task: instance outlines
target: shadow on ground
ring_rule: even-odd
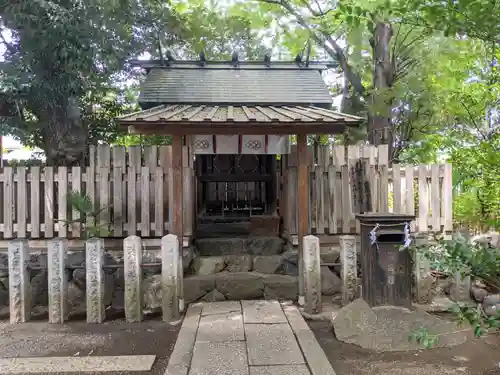
[[[333,367],[338,375],[483,375],[500,375],[500,334],[493,334],[488,337],[470,340],[466,343],[455,347],[405,352],[390,352],[380,353],[340,342],[335,338],[331,322],[327,321],[309,321],[308,323],[315,335]]]

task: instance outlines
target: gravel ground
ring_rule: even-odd
[[[157,355],[152,371],[142,372],[109,372],[85,373],[90,375],[94,374],[121,375],[163,375],[169,358],[175,344],[180,325],[173,326],[165,323],[158,318],[153,318],[140,323],[126,323],[121,319],[99,324],[87,324],[83,322],[72,322],[61,325],[52,325],[45,322],[33,322],[15,325],[11,325],[6,322],[0,322],[0,357],[85,356],[134,355]],[[64,373],[64,375],[69,375],[77,373]]]
[[[471,340],[464,344],[456,347],[406,352],[379,353],[337,341],[334,335],[331,323],[327,321],[309,321],[308,323],[328,358],[337,375],[478,375],[500,375],[500,334],[493,334],[487,337]]]

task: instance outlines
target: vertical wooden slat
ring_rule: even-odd
[[[82,172],[82,168],[76,166],[72,167],[71,178],[71,190],[75,193],[80,194],[81,192]],[[72,213],[72,225],[71,227],[72,237],[77,238],[81,237],[81,212],[73,208]]]
[[[442,209],[444,221],[444,226],[443,230],[448,233],[453,230],[452,205],[453,194],[452,179],[452,164],[444,164],[444,172],[442,188],[443,190],[442,197],[443,205],[443,209]]]
[[[419,202],[418,217],[417,221],[418,231],[428,231],[428,225],[427,221],[428,217],[428,201],[429,203],[427,180],[427,167],[424,165],[420,165],[418,169],[418,198]]]
[[[337,172],[335,167],[332,163],[328,167],[328,226],[328,230],[329,234],[338,234],[337,221],[337,217],[336,210],[338,210],[338,206],[336,204],[337,194],[338,194],[336,181],[337,179]]]
[[[297,154],[298,176],[298,190],[297,194],[298,202],[298,240],[300,248],[299,253],[299,303],[304,301],[302,301],[304,295],[303,264],[303,254],[304,250],[302,247],[304,237],[306,236],[309,229],[309,208],[310,204],[309,187],[309,174],[307,154],[307,134],[297,134]]]
[[[345,163],[345,150],[344,146],[334,146],[333,153],[333,162],[336,168],[335,184],[337,193],[335,197],[335,212],[337,224],[337,232],[343,232],[342,228],[339,228],[340,223],[344,221],[342,216],[343,212],[342,179],[341,171],[342,173],[342,167]]]
[[[101,144],[97,146],[97,167],[108,167],[108,169],[111,165],[111,150],[109,145],[103,144]]]
[[[317,199],[316,210],[316,234],[325,234],[325,209],[324,184],[324,167],[318,164],[315,168],[315,187]],[[325,157],[321,153],[324,148],[320,148],[320,156],[324,158]]]
[[[89,155],[88,166],[91,167],[95,168],[96,166],[96,148],[94,145],[90,145],[89,148]]]
[[[39,238],[40,236],[40,180],[40,167],[34,165],[31,169],[31,182],[30,186],[31,204],[30,211],[31,209],[31,238]]]
[[[191,236],[193,233],[194,220],[193,213],[194,213],[192,203],[193,205],[193,195],[194,191],[193,186],[193,173],[192,164],[189,157],[189,148],[186,146],[184,146],[182,151],[183,153],[182,157],[183,165],[183,179],[184,177],[183,186],[184,184],[183,193],[183,199],[184,203],[183,218],[184,223],[183,226],[184,236]]]
[[[297,201],[296,197],[297,197],[298,182],[297,177],[297,168],[289,166],[286,172],[288,175],[287,193],[285,197],[287,201],[286,205],[287,209],[287,228],[290,235],[294,235],[298,234],[297,219],[298,212]]]
[[[170,217],[172,233],[178,236],[179,246],[180,251],[182,251],[183,241],[183,165],[182,161],[183,157],[182,146],[182,137],[173,135],[172,138],[172,173],[170,177],[172,180],[172,194],[169,199],[170,203],[170,209],[171,213]]]
[[[136,213],[135,211],[136,223],[135,231],[138,230],[137,226],[137,222],[140,221],[142,207],[141,206],[142,197],[141,184],[140,177],[138,179],[137,174],[140,176],[141,171],[142,163],[142,150],[141,146],[130,146],[129,149],[129,164],[128,162],[129,168],[133,166],[136,170],[136,179],[134,179],[136,196],[134,197]],[[130,195],[128,199],[131,199]]]
[[[124,203],[123,194],[123,168],[120,166],[114,166],[112,170],[113,178],[112,176],[113,196],[113,234],[115,237],[119,237],[123,236],[124,214],[123,201]],[[114,161],[116,162],[116,158]]]
[[[348,186],[349,186],[344,196],[349,200],[343,203],[349,208],[345,212],[349,212],[349,216],[345,218],[348,222],[349,228],[355,227],[358,228],[359,226],[355,217],[355,208],[353,205],[353,182],[351,178],[351,174],[357,162],[360,158],[361,154],[361,150],[360,146],[356,145],[348,145],[347,164],[347,171],[346,175]],[[349,231],[344,233],[351,233],[351,228]]]
[[[136,214],[137,210],[136,205],[137,200],[136,195],[136,189],[137,169],[132,163],[128,168],[127,185],[128,189],[127,196],[128,205],[127,206],[127,213],[128,217],[127,221],[128,225],[127,231],[129,236],[136,235],[137,229],[137,218]]]
[[[27,238],[27,214],[28,210],[27,203],[27,171],[26,167],[17,167],[17,180],[18,178],[17,187],[17,238]]]
[[[414,167],[411,165],[407,165],[405,168],[405,212],[411,215],[415,215],[415,204],[414,181]],[[416,230],[416,226],[415,221],[412,221],[411,226],[411,230],[414,231]]]
[[[118,192],[121,197],[121,201],[115,202],[118,199],[114,199],[113,208],[113,218],[118,217],[119,219],[119,223],[114,223],[115,236],[122,236],[124,232],[124,227],[127,209],[127,199],[124,198],[127,196],[127,186],[126,179],[123,178],[123,174],[126,173],[126,151],[125,147],[119,146],[113,146],[112,150],[113,160],[113,168],[119,168],[121,169],[119,173],[113,169],[113,192]],[[120,178],[118,178],[119,184],[117,187],[115,177],[117,176],[120,175]]]
[[[96,210],[96,175],[97,167],[91,166],[86,169],[86,192],[92,203],[92,211],[95,212]],[[86,228],[92,227],[96,224],[95,220],[96,218],[92,215],[88,215],[86,218]]]
[[[402,198],[401,173],[401,169],[399,164],[393,164],[392,169],[393,192],[393,213],[402,213]]]
[[[68,220],[67,215],[68,207],[67,209],[68,183],[68,172],[67,167],[61,165],[58,169],[58,215],[57,219],[58,225],[58,236],[63,238],[67,237],[68,227]]]
[[[141,207],[141,235],[145,237],[149,237],[151,228],[150,211],[150,195],[146,192],[150,191],[150,167],[141,167],[141,190],[145,193],[142,194]]]
[[[109,194],[109,167],[100,167],[99,170],[99,199],[100,203],[99,224],[99,229],[102,236],[109,236],[108,232],[110,225]]]
[[[155,199],[157,203],[155,205],[155,236],[162,237],[164,234],[164,205],[161,203],[164,202],[164,178],[163,174],[164,170],[163,167],[157,167],[155,170],[155,178],[154,182],[155,190]]]
[[[44,238],[52,238],[54,235],[54,219],[55,215],[54,208],[54,171],[53,167],[45,167],[44,172],[44,193],[45,197],[44,228]]]
[[[441,208],[439,182],[439,165],[435,164],[431,166],[431,179],[430,190],[431,208],[432,222],[431,226],[433,231],[437,232],[441,230]]]

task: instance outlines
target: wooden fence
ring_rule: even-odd
[[[121,238],[132,235],[139,235],[144,238],[161,237],[169,232],[169,200],[173,186],[170,177],[171,146],[132,147],[127,150],[123,147],[100,146],[96,149],[91,149],[89,167],[7,167],[0,170],[0,238],[49,238],[58,237],[81,238],[83,233],[80,213],[69,206],[67,197],[70,190],[88,193],[96,210],[101,210],[95,223],[91,218],[85,222],[92,226],[108,227],[100,236]],[[410,166],[388,165],[387,147],[381,146],[349,146],[347,153],[343,146],[328,147],[322,146],[313,151],[310,147],[310,194],[311,200],[309,218],[311,233],[322,234],[359,233],[359,226],[356,222],[353,206],[353,181],[349,171],[359,159],[366,160],[369,165],[369,176],[374,212],[414,213],[418,219],[412,224],[414,231],[452,231],[452,190],[450,165]],[[297,235],[297,174],[295,149],[292,153],[283,157],[280,175],[282,189],[279,193],[279,210],[284,219],[284,225],[290,235]],[[188,148],[184,146],[184,237],[192,236],[196,206],[196,186],[194,178],[193,158],[189,156]]]
[[[126,153],[124,147],[104,147],[97,148],[99,159],[92,159],[88,167],[31,167],[3,168],[0,174],[0,233],[4,239],[17,238],[49,238],[58,237],[81,238],[84,233],[84,225],[88,227],[99,227],[101,237],[124,237],[132,235],[140,235],[144,238],[153,237],[161,237],[170,230],[168,198],[173,188],[169,170],[171,150],[169,146],[145,148],[143,153],[139,147],[133,147]],[[184,236],[192,236],[194,210],[193,199],[194,174],[187,155],[187,149],[185,146],[184,187]],[[71,208],[67,197],[71,191],[87,193],[93,204],[93,212],[100,211],[95,219],[91,217],[83,220],[81,213]]]
[[[447,232],[452,230],[452,170],[450,164],[436,165],[402,166],[395,164],[389,168],[387,146],[350,146],[346,149],[342,146],[321,146],[315,150],[310,149],[309,160],[310,179],[309,181],[311,202],[309,213],[310,232],[317,234],[359,233],[359,224],[355,219],[355,209],[353,209],[353,179],[350,172],[358,160],[365,160],[369,167],[367,171],[373,212],[389,212],[414,214],[417,218],[412,224],[412,230],[422,231]],[[296,235],[298,219],[296,192],[297,184],[296,150],[292,146],[292,153],[288,155],[285,162],[287,166],[282,175],[284,188],[281,197],[280,210],[284,218],[285,227],[290,235]]]

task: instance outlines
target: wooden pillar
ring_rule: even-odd
[[[303,245],[303,238],[307,235],[309,227],[309,181],[308,168],[307,145],[307,134],[297,134],[297,154],[298,176],[298,219],[299,255],[298,259],[299,277],[299,304],[303,305],[305,293],[304,288],[304,277],[303,256],[304,252]]]
[[[182,136],[178,135],[172,135],[172,172],[171,176],[172,180],[172,184],[171,217],[171,233],[177,236],[179,243],[179,248],[180,258],[178,263],[180,269],[182,269],[183,237],[183,187],[184,183],[183,172],[183,143]],[[182,275],[178,275],[179,284],[178,287],[178,296],[180,305],[183,305],[183,280]]]

